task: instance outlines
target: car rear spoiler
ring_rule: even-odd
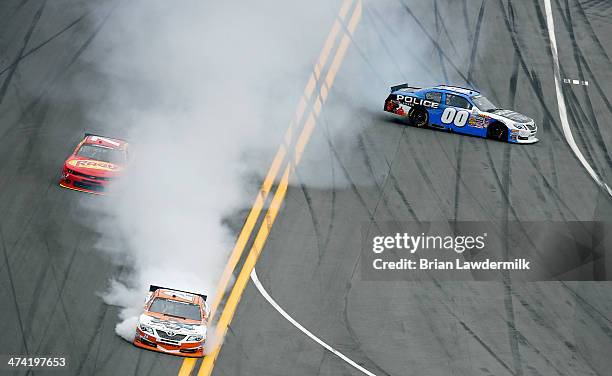
[[[207,295],[196,293],[188,291],[165,287],[153,285],[150,285],[149,290],[149,292],[154,292],[159,289],[166,289],[179,292],[182,292],[194,295],[200,296],[205,302],[207,299]]]
[[[120,138],[116,137],[106,136],[98,134],[86,132],[85,131],[84,136],[85,138],[89,136],[95,136],[109,139],[113,140],[117,140],[127,142],[127,140]]]
[[[406,83],[398,85],[392,86],[391,85],[390,91],[393,92],[401,89],[408,88],[412,89],[417,90],[421,89],[421,87],[410,86],[410,85]]]

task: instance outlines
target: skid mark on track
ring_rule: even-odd
[[[551,110],[550,110],[545,102],[544,95],[541,90],[537,91],[536,76],[535,72],[530,71],[524,58],[515,33],[512,32],[511,26],[506,13],[503,2],[502,0],[498,0],[499,7],[502,12],[504,21],[512,42],[514,50],[519,58],[520,66],[528,80],[532,89],[533,94],[535,95],[543,111],[545,116],[547,116],[551,119],[555,119]],[[538,19],[542,22],[545,22],[544,16],[541,12],[538,2],[534,2],[535,7]],[[562,131],[556,128],[552,128],[557,134],[562,135]],[[491,87],[495,87],[490,80],[489,82]],[[545,28],[546,24],[540,25]]]
[[[334,223],[336,219],[336,200],[337,196],[336,185],[336,169],[333,156],[333,152],[331,149],[332,145],[328,143],[328,148],[330,164],[330,170],[332,181],[330,192],[330,204],[329,223],[325,240],[324,241],[324,249],[328,248],[334,228]],[[323,127],[324,133],[328,140],[331,139],[329,125],[326,118],[324,113],[322,117]]]
[[[259,280],[255,268],[252,271],[250,276],[252,281],[257,289],[261,294],[285,319],[315,342],[322,346],[327,350],[335,355],[354,368],[358,370],[362,373],[369,376],[376,376],[375,374],[353,361],[342,353],[329,345],[311,332],[294,319],[281,307],[278,304],[268,293]]]
[[[389,31],[388,25],[383,21],[381,21],[382,17],[378,14],[376,10],[367,4],[364,4],[364,8],[366,17],[364,19],[368,20],[368,23],[372,25],[376,35],[378,43],[383,49],[390,59],[389,60],[402,77],[406,77],[407,76],[403,71],[401,67],[398,63],[398,60],[393,58],[392,50],[389,46],[386,40],[379,31],[379,28],[383,28],[383,27]],[[377,23],[383,26],[376,26]],[[393,35],[392,33],[389,34]]]
[[[314,210],[313,205],[312,198],[306,186],[303,182],[298,171],[296,171],[295,176],[299,182],[300,180],[299,186],[301,190],[304,197],[311,221],[316,240],[318,257],[317,264],[320,264],[324,254],[325,249],[321,243],[322,235],[320,229],[320,225]]]
[[[482,200],[478,197],[476,197],[473,191],[469,185],[465,181],[462,175],[458,172],[458,167],[454,158],[452,158],[444,148],[440,140],[436,137],[436,141],[438,144],[450,166],[454,171],[457,177],[459,173],[458,180],[460,187],[464,188],[463,192],[472,200],[472,204],[480,209],[480,212],[486,216],[486,218],[492,219],[496,219],[495,213],[490,210],[483,205]]]
[[[465,138],[460,136],[458,143],[456,154],[455,181],[454,197],[453,214],[452,218],[457,221],[459,216],[462,176],[462,167],[464,155],[464,148]],[[483,0],[480,7],[472,40],[472,46],[470,52],[470,57],[468,65],[467,78],[467,83],[471,85],[473,68],[476,58],[482,23],[484,16],[486,2]],[[468,23],[467,14],[465,14],[466,30],[469,30]],[[466,4],[464,1],[464,11],[466,11]]]
[[[609,112],[612,113],[612,105],[608,99],[606,94],[597,81],[593,82],[596,89],[600,95]],[[538,16],[541,28],[546,29],[547,27],[545,16],[538,2],[537,1],[532,4],[534,4],[534,8]],[[580,57],[588,76],[595,77],[595,76],[590,67],[586,62],[583,54],[581,52]],[[598,43],[599,50],[604,52],[604,58],[610,61],[608,56],[598,40],[595,42]],[[560,15],[565,23],[567,22],[562,14]],[[552,52],[551,55],[552,58]]]
[[[583,127],[579,126],[574,128],[578,140],[583,147],[585,157],[598,175],[602,175],[602,171],[606,171],[601,166],[594,154],[596,148],[595,148],[587,131]],[[590,124],[589,120],[584,113],[579,105],[572,101],[568,101],[567,106],[568,111],[567,115],[572,124],[578,124],[583,125]],[[569,99],[571,90],[567,90],[563,89],[565,96],[566,94]]]
[[[531,187],[542,202],[547,202],[550,194],[554,197],[554,200],[549,200],[556,208],[559,215],[564,221],[568,220],[561,207],[561,205],[572,215],[574,219],[578,219],[576,215],[567,204],[560,196],[560,195],[554,188],[558,184],[551,184],[546,176],[542,172],[542,166],[540,163],[539,159],[535,153],[529,153],[523,150],[522,149],[522,154],[528,159],[533,168],[537,173],[540,180],[538,184],[530,184]],[[547,220],[553,220],[554,218],[547,205],[542,207],[546,216]],[[556,166],[553,162],[553,181],[556,177]],[[548,152],[552,152],[552,147],[548,147]]]
[[[355,279],[355,274],[360,263],[361,255],[359,252],[356,258],[350,275],[347,282],[343,300],[343,308],[342,310],[344,322],[349,335],[361,353],[361,356],[367,360],[371,363],[378,369],[380,374],[384,374],[386,376],[390,376],[390,374],[381,366],[369,356],[367,351],[362,350],[362,344],[352,326],[350,321],[348,317],[348,299],[353,287],[352,281]],[[368,228],[368,233],[370,231]]]
[[[30,353],[25,333],[22,316],[19,306],[16,291],[15,284],[13,278],[13,274],[10,265],[10,261],[8,257],[8,252],[3,231],[0,225],[0,245],[2,248],[4,259],[6,266],[6,275],[9,282],[10,289],[14,306],[21,335],[22,343],[25,352],[26,353],[22,355],[29,355]]]
[[[470,30],[469,16],[468,13],[468,0],[463,0],[462,3],[462,12],[464,23],[465,30]]]
[[[523,72],[525,72],[531,86],[534,94],[542,107],[545,117],[552,119],[553,117],[552,113],[545,103],[544,100],[544,95],[541,90],[538,90],[539,86],[539,81],[535,72],[531,72],[527,67],[527,65],[523,57],[516,37],[516,33],[513,33],[511,27],[511,23],[500,0],[500,7],[503,13],[506,26],[509,31],[518,61]],[[552,132],[556,135],[561,137],[562,131],[555,127],[551,127]],[[423,32],[427,35],[427,31],[417,19],[417,26],[420,26]],[[541,22],[544,22],[543,14],[540,12],[536,12]],[[492,92],[495,93],[494,86],[487,75]],[[448,60],[442,52],[441,55],[445,57],[451,67],[455,67],[452,62]],[[470,79],[465,81],[471,85],[471,76]],[[408,9],[409,14],[416,18]],[[498,99],[498,96],[494,94],[493,97]],[[538,10],[538,6],[536,3],[536,10]],[[550,187],[555,186],[548,184]],[[436,43],[432,39],[432,43]],[[437,48],[442,49],[438,45]],[[539,171],[539,175],[543,175]],[[460,76],[464,77],[461,73]]]
[[[444,24],[440,17],[437,4],[437,0],[435,0],[433,4],[434,8],[434,23],[437,37],[434,45],[438,47],[434,49],[438,56],[439,64],[444,80],[448,84],[450,84],[447,70],[445,64],[444,65],[445,60],[445,56],[439,40],[441,36],[440,27],[444,27]]]
[[[441,218],[450,218],[450,215],[447,215],[441,203],[446,203],[445,207],[449,207],[450,203],[446,200],[443,199],[436,189],[436,186],[431,179],[429,175],[425,164],[422,159],[416,151],[414,145],[410,142],[411,138],[406,136],[407,139],[405,143],[409,153],[413,158],[412,159],[416,166],[418,170],[420,175],[425,183],[427,188],[426,191],[432,193],[435,199],[436,206],[441,214]]]
[[[516,376],[522,376],[523,374],[521,355],[519,347],[518,330],[516,326],[515,313],[512,296],[512,282],[509,270],[502,270],[501,272],[504,289],[504,306],[506,314],[506,321],[508,336],[513,362],[514,371]],[[504,153],[503,162],[503,176],[500,183],[500,191],[502,195],[503,207],[502,219],[503,223],[502,229],[504,242],[503,247],[503,261],[508,261],[509,257],[508,253],[509,249],[508,241],[509,237],[508,231],[509,211],[512,210],[513,216],[518,219],[510,198],[511,172],[511,164],[512,144],[505,144],[503,148]],[[516,95],[516,91],[519,75],[519,61],[516,52],[513,61],[513,68],[511,78],[509,84],[509,94],[511,107],[515,107]],[[509,22],[512,32],[516,34],[514,18],[514,9],[512,3],[508,2],[508,12],[511,16],[512,22]],[[490,155],[489,144],[487,144],[487,154],[491,162],[492,170],[496,176],[496,181],[500,179]]]
[[[511,173],[511,166],[510,162],[512,145],[508,144],[503,144],[502,178],[497,171],[490,149],[491,143],[486,143],[485,148],[490,167],[493,174],[501,195],[502,205],[502,214],[501,216],[503,224],[501,230],[504,241],[503,246],[503,261],[508,261],[508,226],[509,214],[511,211],[513,215],[518,221],[518,216],[514,208],[510,199]],[[517,376],[523,376],[523,371],[515,318],[513,302],[511,293],[512,289],[512,283],[509,271],[503,270],[501,272],[504,291],[504,309],[506,317],[506,325],[508,336],[510,350],[512,357],[513,374]],[[512,71],[508,88],[509,96],[511,107],[514,107],[515,102],[519,71],[519,57],[515,49],[512,67]],[[514,9],[512,3],[508,1],[508,13],[504,13],[504,17],[508,26],[508,30],[512,38],[516,37],[514,14]]]
[[[337,151],[333,145],[332,141],[329,138],[327,141],[335,159],[338,163],[344,176],[347,180],[353,192],[362,206],[366,211],[370,220],[374,222],[374,213],[371,211],[369,209],[366,201],[362,195],[359,191],[348,170],[342,161]]]
[[[352,289],[352,281],[358,265],[359,265],[359,257],[355,264],[344,295],[343,303],[343,317],[345,324],[347,330],[350,337],[360,352],[363,358],[374,365],[379,371],[378,373],[383,375],[390,376],[390,373],[385,370],[376,362],[369,356],[367,350],[362,350],[362,344],[352,326],[350,321],[348,317],[348,298]]]
[[[393,215],[393,211],[391,211],[384,193],[384,188],[385,182],[383,182],[383,186],[379,188],[374,175],[371,175],[375,182],[375,186],[377,187],[378,195],[377,201],[374,208],[370,210],[364,197],[359,190],[357,185],[352,178],[347,168],[343,162],[340,155],[335,146],[329,134],[326,133],[325,139],[334,160],[337,162],[344,177],[349,183],[351,189],[364,209],[368,213],[369,221],[378,227],[375,217],[377,211],[381,200],[385,203],[388,212]],[[329,122],[325,115],[322,115],[322,121],[327,125]],[[389,172],[385,175],[388,177],[391,168],[389,165]],[[359,149],[364,153],[365,153],[365,150]],[[365,158],[370,158],[366,154]],[[400,141],[398,139],[398,146]]]
[[[404,78],[407,76],[404,72],[401,67],[393,57],[392,50],[387,43],[387,41],[380,34],[379,29],[376,25],[376,22],[380,23],[381,16],[372,7],[367,4],[364,4],[365,13],[364,13],[372,26],[378,38],[378,42],[382,47],[385,52],[389,57],[389,61],[393,64],[398,73]]]
[[[399,0],[401,5],[408,14],[414,20],[421,30],[422,32],[432,44],[434,47],[443,58],[465,82],[468,82],[467,78],[459,68],[453,61],[454,60],[450,58],[444,53],[444,49],[438,43],[436,39],[432,36],[428,30],[428,28],[423,25],[419,19],[403,1]]]
[[[568,105],[573,123],[590,125],[595,135],[595,141],[602,151],[607,166],[612,166],[612,160],[609,152],[605,144],[595,112],[586,87],[582,87],[582,91],[585,99],[586,111],[584,111],[573,89],[563,86],[564,95],[569,98]],[[574,27],[575,22],[572,13],[570,9],[569,0],[565,0],[565,14],[560,13],[566,29],[569,34],[572,45],[574,59],[578,70],[578,76],[582,82],[586,79],[582,66],[590,72],[592,71],[576,39]],[[590,151],[593,147],[589,140],[583,135],[581,135],[584,143],[588,146],[585,149],[590,158],[590,161],[594,163],[596,160]],[[607,97],[602,90],[598,91],[603,100],[607,102]],[[596,88],[598,85],[598,78],[590,75],[595,82]],[[581,114],[584,118],[584,122],[577,119]],[[561,4],[557,1],[557,6],[562,9]],[[596,169],[601,172],[606,170],[601,168]],[[577,127],[578,132],[582,131],[580,127]],[[612,112],[609,105],[608,110]],[[588,116],[584,113],[588,111]]]
[[[474,34],[472,42],[472,46],[470,52],[470,56],[467,75],[467,82],[469,85],[472,81],[472,76],[474,63],[476,59],[477,52],[480,35],[481,28],[484,17],[486,0],[483,0],[480,7],[475,28]]]
[[[386,159],[388,170],[381,185],[376,182],[376,177],[372,168],[369,169],[378,191],[378,197],[374,208],[372,212],[369,226],[378,226],[375,218],[382,202],[389,212],[393,215],[393,213],[390,209],[385,192],[389,181],[393,181],[397,187],[397,182],[393,174],[393,165],[397,160],[402,140],[403,140],[406,128],[404,127],[402,130],[392,158],[390,162]],[[367,356],[367,352],[362,350],[362,345],[352,327],[348,318],[347,308],[348,304],[348,297],[351,291],[353,278],[360,261],[360,254],[358,254],[355,260],[350,278],[347,283],[346,290],[344,294],[344,306],[343,313],[345,322],[345,326],[351,338],[360,352],[362,357],[369,361],[379,370],[381,374],[390,375],[383,368],[372,359]],[[369,157],[365,148],[359,148],[363,153],[365,158],[369,161]],[[340,164],[339,156],[335,148],[333,151]],[[418,220],[411,208],[410,209],[411,214]],[[407,201],[402,194],[405,204],[409,207]],[[331,141],[328,137],[328,141],[331,146]],[[366,231],[369,232],[370,228]]]
[[[444,21],[445,18],[441,16],[438,5],[439,0],[434,0],[434,14],[436,18],[435,22],[439,37],[442,37],[442,33],[439,31],[442,31],[446,37],[449,43],[450,48],[451,48],[454,55],[460,56],[460,52],[457,49],[452,39],[449,29]],[[452,29],[455,30],[456,26],[453,21]]]
[[[110,306],[105,303],[101,303],[101,308],[95,321],[94,326],[94,331],[89,338],[89,339],[84,347],[85,351],[81,356],[75,357],[78,359],[75,359],[78,365],[76,375],[81,375],[89,357],[94,347],[94,343],[96,340],[100,340],[100,334],[102,333],[104,326],[104,320]],[[95,355],[97,359],[100,348],[98,346],[98,353]],[[92,366],[96,367],[96,362],[94,362]]]
[[[452,218],[456,221],[459,216],[459,209],[462,177],[461,175],[464,153],[463,147],[465,142],[462,137],[458,142],[456,154],[455,181],[454,195],[453,214]]]
[[[420,222],[420,221],[409,200],[408,200],[406,195],[400,186],[394,174],[389,175],[389,180],[390,178],[392,183],[395,191],[399,196],[402,202],[410,215],[410,217],[414,219],[415,221]]]
[[[446,309],[447,313],[455,319],[463,329],[467,333],[475,340],[479,343],[484,350],[511,375],[516,376],[510,367],[504,360],[500,358],[494,350],[468,325],[457,315],[454,309],[447,304],[442,301],[442,306]],[[441,293],[445,295],[447,300],[452,300],[452,296],[450,297],[442,287],[437,280],[433,279],[433,281],[436,285]]]
[[[574,0],[575,4],[578,9],[580,15],[582,19],[581,21],[588,29],[591,38],[598,48],[595,51],[595,53],[600,53],[607,61],[609,65],[612,65],[612,62],[604,47],[596,33],[592,25],[587,16],[585,7],[589,7],[587,3],[583,5],[580,0]],[[612,11],[612,7],[608,0],[602,0],[607,4],[608,12]],[[608,15],[604,17],[608,17]]]
[[[583,361],[594,373],[599,374],[592,367],[589,360],[571,344],[570,339],[564,336],[556,325],[550,323],[549,318],[545,317],[519,294],[514,290],[511,295],[519,302],[521,306],[527,313],[534,323],[546,329],[548,333],[552,335],[559,343],[564,345],[571,352],[573,357],[580,357]],[[556,370],[557,374],[564,375],[545,355],[532,344],[528,342],[526,338],[522,334],[519,336],[521,343],[528,344],[530,348],[543,358],[551,368]],[[541,310],[544,306],[541,301],[535,301],[540,303],[540,308]],[[538,292],[541,292],[538,287]],[[536,288],[538,285],[534,285]]]
[[[37,51],[51,42],[78,24],[86,17],[88,13],[82,15],[54,34],[48,38],[44,41],[40,43],[23,54],[15,61],[0,71],[0,75],[16,67],[21,61]]]
[[[521,68],[525,72],[531,86],[534,94],[538,100],[544,112],[545,118],[549,119],[552,125],[553,114],[544,101],[544,95],[541,89],[540,81],[537,78],[536,72],[530,72],[525,61],[515,35],[511,30],[511,26],[503,6],[502,0],[499,0],[500,8],[502,11],[504,16],[504,20],[513,44],[515,52],[518,55]],[[541,27],[545,29],[546,27],[546,22],[543,14],[538,2],[534,2],[535,11]],[[554,135],[563,138],[563,132],[556,127],[550,127]],[[489,80],[490,86],[492,86],[492,84]]]
[[[13,76],[18,66],[18,63],[24,53],[24,52],[39,21],[46,4],[47,0],[43,0],[40,5],[36,12],[24,37],[22,45],[9,70],[7,76],[4,81],[0,87],[0,105],[2,104],[9,86],[11,82]]]
[[[598,120],[591,102],[590,98],[585,88],[583,92],[586,103],[588,114],[585,111],[580,104],[579,100],[574,91],[568,88],[564,90],[565,95],[569,98],[568,107],[570,111],[570,115],[575,122],[580,120],[580,124],[584,124],[589,126],[593,132],[595,137],[594,141],[603,153],[604,162],[604,166],[612,166],[612,160],[610,156],[610,153],[604,141],[604,137],[601,131],[601,127]],[[578,127],[579,132],[583,130]],[[592,145],[588,147],[592,149]]]
[[[433,14],[434,12],[434,22],[436,34],[436,42],[435,40],[436,45],[440,46],[440,39],[442,35],[440,28],[444,25],[439,15],[438,6],[437,0],[434,0],[433,5],[434,9]],[[444,57],[442,54],[442,48],[438,48],[434,50],[437,52],[437,56],[440,68],[442,71],[445,83],[449,84],[448,75],[444,62]]]
[[[384,47],[385,52],[388,54],[392,61],[397,61],[386,44],[386,38],[382,37],[378,31],[378,27],[376,27],[375,31]],[[448,60],[452,67],[453,63],[447,59],[441,47],[434,40],[434,44],[438,47],[434,50],[438,53],[442,66]],[[478,31],[473,38],[477,39],[479,34],[480,26],[482,22],[484,10],[484,1],[481,5],[480,18],[477,24]],[[401,191],[397,185],[397,181],[394,177],[393,179],[395,183],[394,187],[400,194],[403,202],[404,202],[408,208],[410,205],[406,199],[406,197]],[[418,59],[417,60],[422,69],[430,71],[430,65],[426,64]],[[380,16],[377,14],[375,9],[368,9],[368,13],[373,19],[375,15],[380,20]],[[388,26],[385,22],[380,22],[382,28],[386,28],[390,35],[396,35],[388,30]],[[397,67],[398,72],[406,79],[406,75],[402,73],[401,68]],[[448,77],[445,69],[443,69],[445,78],[448,82]],[[414,211],[410,208],[411,214],[416,218]],[[460,173],[458,177],[462,184],[466,184],[461,181]],[[471,85],[470,79],[466,80],[466,82]],[[464,142],[462,137],[459,142]],[[398,43],[402,42],[398,39]],[[438,144],[440,142],[437,138]],[[460,75],[462,74],[457,70]],[[439,17],[435,18],[439,20]],[[457,198],[456,202],[458,202]]]
[[[383,206],[395,221],[400,221],[393,209],[393,205],[390,204],[388,194],[385,193],[387,185],[389,179],[395,180],[393,169],[396,153],[390,162],[385,156],[385,161],[387,166],[387,170],[385,174],[383,174],[384,178],[381,184],[378,184],[374,170],[371,165],[370,159],[366,149],[360,149],[365,158],[368,162],[370,175],[375,182],[377,189],[378,195],[374,212],[375,217],[379,210],[379,203],[383,203]],[[400,138],[404,134],[404,130],[401,131]],[[368,140],[367,135],[362,138]],[[394,152],[397,153],[397,147]],[[398,140],[398,148],[400,143]],[[414,215],[415,219],[416,215]]]
[[[63,272],[63,277],[60,284],[58,281],[51,259],[51,255],[47,243],[46,246],[49,259],[46,270],[51,269],[53,278],[57,291],[57,298],[55,300],[49,317],[54,317],[56,313],[58,306],[60,306],[64,315],[68,327],[71,328],[70,317],[67,313],[63,299],[64,290],[66,286],[67,280],[70,274],[74,260],[77,255],[80,245],[82,233],[80,230],[76,237],[76,241],[71,254],[68,265]],[[52,320],[47,320],[39,343],[36,348],[37,352],[41,349],[50,329],[52,324]],[[36,313],[36,307],[29,312],[28,322],[32,322],[33,318]],[[70,334],[73,345],[77,349],[76,341],[73,334],[77,331],[70,330]],[[42,286],[36,286],[36,290],[42,291]],[[33,301],[37,302],[38,298],[34,298]],[[45,281],[43,280],[39,280],[39,284]]]
[[[457,319],[459,323],[465,331],[483,347],[497,362],[502,365],[503,368],[507,370],[510,375],[516,375],[511,369],[484,341],[464,322],[457,317],[452,315]]]
[[[563,131],[567,142],[574,154],[594,181],[612,198],[612,190],[607,184],[590,165],[581,152],[574,139],[567,117],[567,112],[563,92],[560,81],[562,73],[560,67],[558,57],[554,23],[550,0],[544,0],[548,33],[549,33],[550,48],[553,60],[553,71],[555,83],[555,87],[557,98],[557,103]]]
[[[117,0],[112,6],[105,16],[98,24],[88,38],[82,43],[74,54],[70,58],[68,62],[41,90],[39,95],[33,99],[23,112],[15,124],[17,126],[25,123],[24,120],[26,117],[33,116],[35,109],[42,101],[55,87],[59,81],[87,49],[90,45],[119,5],[121,1]],[[15,125],[3,131],[0,135],[0,141],[11,131],[16,129]],[[35,132],[44,124],[40,121],[35,121],[32,127]],[[31,138],[28,141],[30,144],[35,141]],[[2,97],[0,94],[0,104]]]
[[[28,217],[25,223],[20,226],[20,230],[16,237],[14,241],[7,250],[9,249],[13,250],[18,248],[17,247],[24,239],[28,229],[32,226],[33,219],[40,217],[38,215],[43,209],[42,203],[44,199],[49,193],[51,189],[55,186],[55,181],[48,184],[44,192],[40,195],[38,200],[32,205],[36,207]],[[16,257],[21,258],[25,257],[25,253],[22,252]],[[4,264],[0,269],[0,273],[3,272]]]
[[[379,184],[376,174],[373,167],[372,162],[368,153],[366,149],[366,137],[363,132],[360,132],[358,136],[357,143],[358,148],[361,152],[363,159],[364,164],[368,171],[378,191],[381,192],[381,184]],[[388,162],[385,157],[386,164],[389,165],[389,160]]]
[[[558,169],[555,154],[556,149],[553,142],[546,143],[549,157],[548,160],[552,168],[551,176],[550,180],[542,171],[542,169],[538,162],[537,154],[526,148],[520,148],[520,152],[527,157],[526,160],[532,165],[533,169],[538,175],[543,183],[542,185],[555,199],[553,201],[558,210],[561,217],[565,220],[567,218],[561,209],[561,205],[575,220],[579,220],[576,214],[562,197],[559,191],[554,187],[560,187],[558,177]],[[551,127],[552,120],[549,116],[544,116],[542,126],[543,131],[552,129],[558,132],[553,132],[553,136],[557,138],[555,139],[561,141],[561,135],[557,128]],[[533,77],[535,82],[535,90],[542,94],[542,88],[541,83],[538,77],[534,75]],[[544,197],[546,198],[549,196],[545,194]],[[539,184],[538,189],[542,188]]]
[[[501,271],[503,280],[504,292],[504,306],[506,313],[506,321],[515,374],[518,376],[522,376],[523,374],[521,355],[519,347],[518,332],[516,325],[513,300],[511,295],[512,291],[512,281],[508,270]],[[504,233],[503,261],[509,261],[508,249],[508,241],[509,237],[508,230],[508,210],[511,206],[509,194],[510,190],[511,149],[511,145],[505,145],[504,167],[505,173],[503,179],[503,189],[506,193],[504,196],[504,211],[503,220],[504,224],[503,229]]]

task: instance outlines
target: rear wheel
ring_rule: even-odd
[[[487,138],[492,139],[494,139],[500,141],[507,141],[508,139],[508,131],[507,127],[503,124],[498,122],[494,122],[488,126],[487,133]]]
[[[417,107],[418,108],[412,108],[409,113],[409,120],[411,124],[417,127],[426,127],[428,124],[428,113],[426,109]]]

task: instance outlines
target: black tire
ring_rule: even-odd
[[[507,142],[508,138],[508,131],[507,127],[503,124],[499,122],[495,122],[491,124],[490,124],[487,129],[487,138],[496,140],[501,141]]]
[[[427,110],[424,108],[419,107],[415,107],[410,110],[408,118],[411,125],[418,127],[427,127],[429,124],[429,118]]]

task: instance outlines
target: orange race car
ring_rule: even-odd
[[[79,191],[97,194],[103,194],[107,189],[109,184],[121,174],[128,160],[128,143],[124,140],[97,135],[88,133],[85,133],[85,137],[77,146],[65,162],[63,168],[59,185],[63,187]]]
[[[180,290],[176,290],[152,285],[145,301],[144,312],[140,315],[133,344],[142,348],[176,355],[192,357],[204,357],[203,345],[206,339],[208,318],[210,314],[210,310],[206,301],[206,295],[198,294]]]

